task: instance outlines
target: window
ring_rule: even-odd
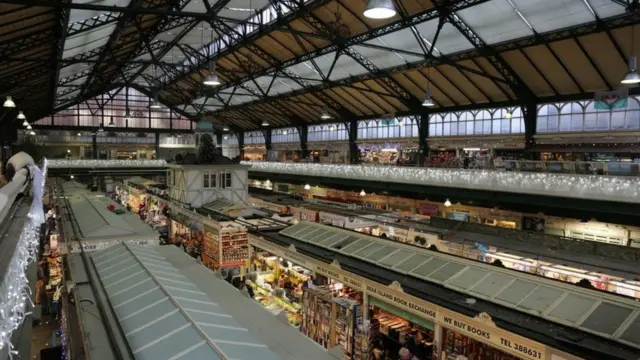
[[[520,108],[501,108],[499,109],[493,109],[474,111],[466,111],[459,113],[444,113],[431,115],[429,119],[429,136],[458,136],[481,135],[512,134],[524,133],[524,120]],[[417,125],[416,127],[416,137],[417,135]]]
[[[221,179],[220,177],[221,188],[231,188],[232,186],[232,174],[229,172],[224,172],[220,174]]]
[[[417,118],[412,116],[407,117],[399,117],[390,119],[370,120],[363,120],[358,122],[358,139],[380,139],[403,138],[414,138],[418,137],[418,133]]]
[[[294,127],[290,128],[276,129],[272,131],[272,143],[296,143],[300,141],[298,129]]]
[[[640,130],[640,97],[628,97],[628,103],[626,108],[607,110],[596,109],[593,101],[583,101],[564,103],[545,104],[539,107],[537,117],[537,132],[542,133],[567,132],[603,131]]]
[[[308,131],[308,142],[333,141],[344,141],[348,140],[348,133],[346,128],[344,124],[340,123],[336,124],[332,124],[320,125],[309,126]]]
[[[216,186],[216,179],[217,173],[213,171],[204,171],[203,174],[203,188],[215,188]]]

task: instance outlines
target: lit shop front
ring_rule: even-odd
[[[169,243],[183,248],[183,250],[195,258],[201,255],[202,244],[204,240],[204,225],[199,221],[179,212],[172,212],[169,224]],[[178,208],[176,207],[172,207],[172,211]]]
[[[305,288],[311,278],[311,271],[304,266],[304,261],[299,264],[282,258],[262,248],[252,247],[251,254],[249,284],[254,290],[254,298],[265,307],[276,315],[284,314],[287,320],[292,326],[299,327],[302,322],[302,299]]]
[[[212,221],[204,224],[204,233],[202,259],[203,264],[214,271],[223,268],[235,268],[244,267],[249,259],[249,255],[248,234],[247,229],[236,223],[232,222],[224,222],[216,223]]]
[[[401,350],[410,353],[418,360],[434,359],[461,360],[465,359],[482,360],[523,360],[550,359],[549,350],[546,346],[498,328],[487,314],[482,313],[472,318],[459,314],[404,293],[400,284],[382,285],[343,270],[336,264],[327,264],[298,253],[293,249],[286,249],[250,235],[250,243],[269,249],[270,253],[284,259],[295,258],[304,263],[314,273],[314,285],[303,292],[301,332],[326,348],[341,346],[347,359],[376,359],[397,358]]]

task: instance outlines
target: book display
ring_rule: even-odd
[[[244,265],[249,258],[248,231],[244,228],[227,227],[222,229],[220,237],[220,252],[221,250],[220,263],[220,267],[235,267]]]
[[[237,267],[244,266],[248,260],[249,254],[248,233],[246,228],[233,224],[233,226],[224,226],[224,224],[211,224],[207,223],[204,227],[204,236],[202,256],[202,262],[210,269],[215,270],[226,267]]]
[[[356,348],[356,329],[362,321],[362,307],[359,302],[347,297],[335,297],[335,290],[330,287],[307,288],[303,295],[301,332],[325,348],[331,349],[337,346],[341,346],[346,359],[364,360],[366,354],[361,347]],[[363,346],[360,338],[358,346]]]

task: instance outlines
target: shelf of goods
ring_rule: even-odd
[[[283,311],[285,311],[287,320],[292,326],[297,327],[300,325],[302,318],[300,314],[301,310],[301,305],[297,303],[288,300],[288,299],[278,296],[266,287],[270,285],[264,283],[260,285],[256,282],[250,281],[250,285],[254,290],[255,293],[254,298],[275,315],[279,315]]]
[[[329,289],[306,289],[303,295],[302,314],[302,326],[301,331],[307,336],[322,346],[328,349],[339,346],[344,350],[345,359],[360,360],[366,359],[366,354],[362,349],[362,340],[359,336],[359,346],[356,346],[356,328],[362,321],[362,306],[354,300],[343,298],[335,298]]]
[[[223,229],[220,239],[220,249],[221,253],[220,257],[221,267],[235,267],[244,265],[248,259],[249,255],[249,251],[248,232],[245,230],[241,230],[227,231]]]

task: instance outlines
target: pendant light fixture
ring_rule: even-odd
[[[331,114],[329,112],[327,107],[325,107],[322,113],[320,118],[323,120],[328,120],[332,118]]]
[[[23,111],[19,111],[19,115],[18,113],[17,118],[19,120],[26,120],[26,116],[24,115]]]
[[[224,128],[223,126],[223,131],[226,132],[230,131],[229,130],[229,128],[225,126]]]
[[[104,132],[103,124],[101,123],[98,130],[96,131],[100,133]]]
[[[451,201],[447,198],[445,202],[444,203],[445,207],[450,207],[452,205]]]
[[[26,119],[25,119],[22,124],[22,126],[26,127],[30,125]]]
[[[115,127],[115,125],[113,117],[110,117],[110,120],[107,126],[110,127]]]
[[[393,0],[368,0],[367,5],[363,14],[366,17],[372,19],[387,19],[396,16],[397,12],[394,5]]]
[[[261,125],[264,127],[268,127],[269,125],[269,123],[265,120],[263,120]]]
[[[158,92],[155,92],[153,96],[153,99],[150,105],[150,109],[160,109],[161,107],[161,106],[158,100]]]
[[[3,105],[3,107],[8,108],[15,108],[16,106],[14,101],[13,101],[11,96],[6,96],[6,99]]]
[[[422,103],[423,108],[424,107],[431,107],[435,106],[435,104],[433,100],[431,95],[430,80],[429,76],[430,74],[430,69],[429,67],[427,74],[427,82],[428,82],[424,100]]]
[[[209,87],[213,87],[221,85],[220,80],[216,72],[216,63],[212,60],[209,61],[208,70],[209,74],[203,79],[202,84]],[[204,40],[204,27],[201,35],[202,47],[205,47]],[[211,47],[207,46],[208,57],[211,58]],[[214,31],[211,27],[211,41],[213,41]]]
[[[312,187],[308,184],[305,184],[304,187],[305,190],[310,190],[311,188]]]
[[[628,71],[625,75],[621,82],[623,84],[627,85],[640,83],[640,75],[637,71],[637,58],[634,54],[635,36],[635,28],[633,25],[631,28],[632,33],[631,38],[631,52],[628,61]]]
[[[28,130],[32,130],[32,127],[28,122],[26,128]]]
[[[361,196],[366,196],[366,193],[363,188],[359,194]]]
[[[125,122],[128,122],[129,121],[131,117],[129,108],[127,107],[124,118],[125,120]]]
[[[35,136],[36,135],[35,131],[32,130],[32,132],[31,130],[29,134],[32,136]]]
[[[203,81],[203,85],[211,87],[213,87],[221,85],[221,83],[217,74],[216,73],[216,68],[215,61],[214,63],[213,61],[209,63],[209,74],[205,77]]]

